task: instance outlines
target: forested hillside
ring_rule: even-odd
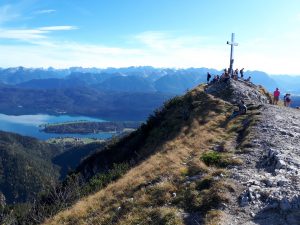
[[[55,182],[59,176],[59,168],[51,163],[52,156],[53,157],[61,152],[56,146],[43,143],[33,138],[23,136],[11,133],[8,133],[0,131],[0,191],[4,194],[7,203],[12,203],[28,201],[35,196],[39,192]]]

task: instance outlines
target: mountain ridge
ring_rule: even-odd
[[[250,224],[275,224],[279,221],[283,224],[298,224],[297,203],[297,198],[285,198],[283,194],[279,194],[278,200],[264,194],[274,186],[263,183],[273,178],[277,188],[295,187],[292,181],[281,182],[280,178],[289,162],[282,162],[283,158],[275,158],[275,165],[280,164],[278,168],[283,170],[274,174],[267,172],[270,164],[260,164],[261,157],[255,159],[255,155],[261,155],[258,143],[269,140],[264,138],[257,140],[256,129],[269,117],[265,110],[275,108],[278,112],[287,110],[293,114],[300,115],[297,110],[268,105],[272,96],[262,88],[246,82],[231,80],[228,84],[224,83],[208,86],[205,90],[198,87],[181,97],[170,100],[170,105],[166,104],[162,111],[157,111],[154,117],[150,118],[146,126],[152,127],[144,138],[145,150],[139,150],[138,145],[128,145],[130,138],[138,138],[137,133],[115,146],[118,153],[127,162],[133,160],[131,169],[118,180],[101,189],[96,193],[84,198],[68,209],[48,220],[43,224],[70,224],[74,223],[83,224],[87,222],[101,224],[133,224],[142,222],[152,224]],[[89,157],[78,167],[78,171],[83,171],[86,177],[91,177],[95,174],[106,171],[114,163],[120,163],[118,157],[108,158],[108,149]],[[234,107],[243,98],[248,106],[247,114],[231,118]],[[279,139],[285,139],[289,132],[277,134]],[[260,173],[265,173],[266,179],[254,177]],[[266,171],[257,172],[257,165],[261,165]],[[178,134],[166,132],[172,127]],[[245,173],[249,176],[244,180],[240,174]],[[132,152],[129,157],[124,157],[126,152]],[[263,162],[269,162],[267,157]],[[246,170],[251,168],[252,173]],[[180,124],[176,129],[176,124]]]

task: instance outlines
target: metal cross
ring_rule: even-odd
[[[236,34],[232,33],[231,38],[231,42],[227,41],[227,44],[230,45],[231,45],[230,59],[230,63],[229,72],[228,70],[229,74],[231,74],[233,73],[233,65],[234,61],[233,56],[234,50],[234,46],[238,46],[238,43],[235,43],[235,35]]]

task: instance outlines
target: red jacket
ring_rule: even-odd
[[[277,91],[274,91],[274,97],[279,97],[280,93],[279,90],[275,90]]]

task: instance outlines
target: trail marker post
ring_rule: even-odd
[[[232,33],[231,38],[231,42],[227,41],[227,44],[230,45],[231,45],[230,60],[230,65],[228,73],[231,75],[233,74],[233,69],[234,57],[233,59],[234,55],[234,46],[238,46],[238,43],[235,43],[235,35],[236,34]]]

